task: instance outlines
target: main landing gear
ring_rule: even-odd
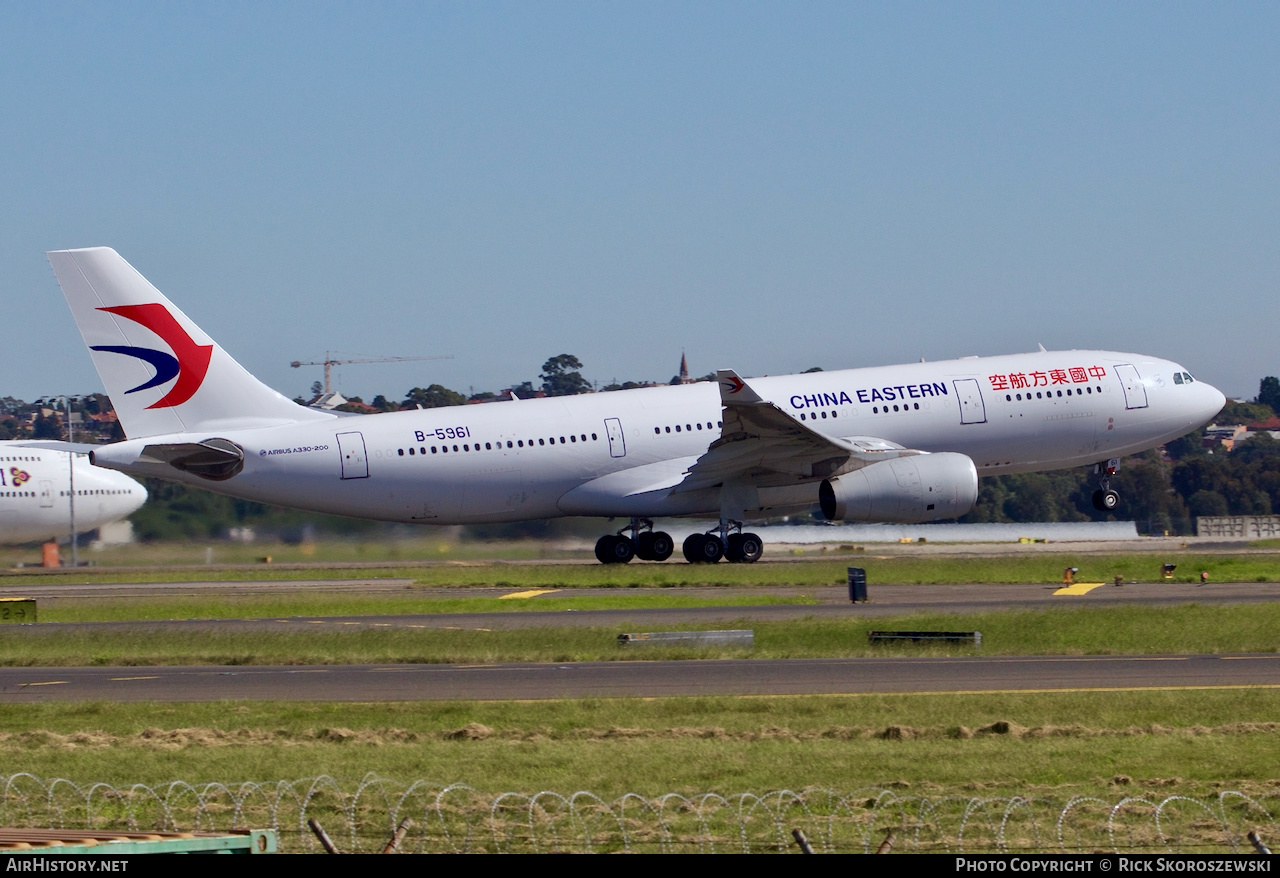
[[[1114,458],[1102,463],[1095,464],[1094,474],[1100,476],[1100,489],[1095,491],[1092,496],[1092,501],[1094,508],[1105,513],[1113,511],[1118,507],[1120,496],[1116,491],[1110,489],[1110,477],[1115,475],[1119,468],[1120,459]]]
[[[669,533],[652,531],[653,522],[647,519],[632,518],[630,523],[615,534],[605,535],[598,540],[594,550],[597,558],[602,564],[628,563],[635,557],[643,560],[656,561],[666,561],[674,551],[674,543]],[[631,536],[624,535],[629,531]]]
[[[743,533],[741,521],[722,521],[719,529],[690,535],[683,543],[683,555],[689,563],[717,563],[723,558],[733,563],[754,563],[763,555],[763,541],[755,533]],[[673,554],[674,544],[670,534],[652,530],[653,522],[646,519],[634,519],[615,534],[608,534],[598,539],[595,549],[596,558],[603,564],[626,564],[634,558],[659,562],[667,560]]]
[[[692,564],[705,563],[716,563],[723,557],[733,563],[754,563],[763,555],[763,543],[760,537],[753,533],[742,533],[742,522],[730,521],[722,521],[719,532],[713,531],[701,534],[691,534],[683,543],[683,553],[687,561]],[[732,528],[736,528],[737,532],[729,534],[725,533]]]

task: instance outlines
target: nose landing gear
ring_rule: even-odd
[[[1114,458],[1102,463],[1095,464],[1094,474],[1100,476],[1100,489],[1095,491],[1092,496],[1092,504],[1098,511],[1107,512],[1114,511],[1118,506],[1121,496],[1115,491],[1110,489],[1110,477],[1115,475],[1119,468],[1120,459]]]

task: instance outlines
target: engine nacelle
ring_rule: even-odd
[[[822,482],[818,493],[822,512],[828,520],[874,522],[915,523],[962,516],[972,508],[978,496],[978,476],[973,461],[965,455],[951,451],[884,460]]]

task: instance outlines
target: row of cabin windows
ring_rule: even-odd
[[[408,456],[455,452],[468,452],[484,450],[504,450],[503,441],[484,443],[484,449],[478,442],[473,444],[433,446],[421,446],[417,448],[409,447],[407,451]],[[561,436],[558,441],[563,445],[589,441],[586,433],[577,435]],[[534,447],[534,440],[505,440],[505,449]],[[542,447],[549,443],[554,446],[557,442],[556,436],[548,439],[538,439],[537,444]],[[598,441],[598,434],[590,433],[590,441]],[[398,450],[398,456],[406,456],[406,449],[402,448]]]
[[[11,457],[0,457],[0,461],[9,462],[41,462],[42,459],[36,456],[13,456]]]
[[[1073,389],[1075,395],[1083,395],[1086,393],[1092,394],[1094,392],[1090,384],[1084,388],[1067,388],[1065,392],[1067,396],[1073,395]],[[1024,396],[1021,392],[1016,394],[1006,394],[1006,401],[1024,401]],[[1037,399],[1054,397],[1054,391],[1050,391],[1036,392],[1035,397]],[[1056,397],[1063,397],[1064,391],[1062,390],[1056,390]],[[1028,401],[1032,399],[1032,394],[1028,391],[1025,395],[1025,399]],[[1102,389],[1100,385],[1096,393],[1102,393]]]
[[[819,413],[811,412],[807,413],[807,418],[805,412],[801,412],[798,418],[802,421],[809,420],[828,419],[828,412],[824,410]],[[833,410],[830,413],[829,417],[833,419],[837,418],[837,412]]]
[[[686,424],[682,425],[674,425],[674,432],[678,433],[683,432],[691,432],[704,430],[704,423]],[[654,431],[656,435],[673,432],[673,426],[659,427],[655,426]],[[706,430],[712,430],[717,429],[722,426],[722,422],[706,422],[705,427]]]
[[[6,492],[0,492],[0,496],[7,497],[34,497],[38,495],[34,492],[18,491],[10,491]]]
[[[911,405],[903,403],[900,410],[905,412],[920,409],[920,403],[915,403]],[[873,406],[873,414],[886,413],[890,413],[890,408],[887,404],[883,406]],[[899,405],[896,404],[892,406],[892,412],[898,412],[900,409]]]
[[[100,495],[109,495],[130,494],[134,493],[132,489],[95,489],[93,490],[78,490],[75,492],[77,496]],[[69,491],[63,490],[59,490],[59,496],[69,496]]]

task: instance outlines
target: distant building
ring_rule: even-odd
[[[671,386],[686,384],[692,384],[696,381],[690,377],[685,354],[682,350],[679,372],[669,383]]]
[[[339,392],[331,392],[318,395],[308,403],[309,407],[331,410],[335,409],[341,405],[348,404],[348,400],[343,397]]]
[[[1280,439],[1280,417],[1273,417],[1260,422],[1248,425],[1247,429],[1250,434],[1255,434],[1263,432],[1269,433],[1272,438]]]
[[[1225,451],[1230,452],[1238,441],[1245,441],[1247,429],[1244,425],[1222,425],[1210,424],[1205,429],[1202,435],[1202,443],[1205,448],[1214,449],[1221,447]]]

